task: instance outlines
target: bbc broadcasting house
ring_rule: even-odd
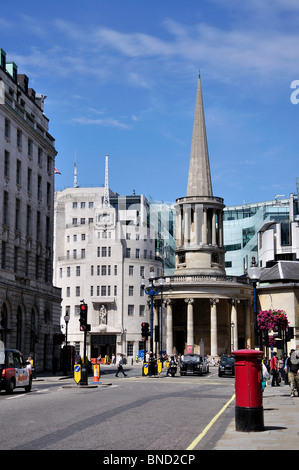
[[[87,337],[87,358],[110,358],[114,355],[125,354],[129,360],[135,360],[143,346],[141,335],[141,323],[149,319],[149,300],[141,286],[141,279],[149,280],[152,272],[158,279],[173,263],[174,252],[173,223],[173,213],[168,207],[166,212],[159,204],[150,204],[143,195],[120,196],[105,187],[78,187],[74,182],[74,187],[55,192],[55,243],[54,283],[62,289],[62,324],[67,336],[68,344],[74,347],[74,352],[83,355],[83,334],[80,330],[79,318],[81,300],[88,304],[88,321],[91,330]],[[171,220],[164,224],[162,214],[167,215]],[[167,238],[167,246],[163,243]],[[154,226],[159,228],[159,234]]]

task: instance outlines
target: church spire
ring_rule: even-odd
[[[205,122],[201,84],[200,73],[198,79],[197,92],[195,110],[193,132],[190,158],[188,184],[187,191],[187,196],[191,196],[195,197],[202,196],[212,196],[212,185],[211,180],[209,158],[207,140]]]

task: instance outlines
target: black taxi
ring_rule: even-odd
[[[185,354],[182,359],[181,361],[180,368],[180,375],[192,374],[193,375],[199,375],[208,374],[209,372],[209,366],[205,358],[198,354]]]

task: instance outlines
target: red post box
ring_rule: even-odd
[[[245,349],[232,352],[235,358],[235,384],[236,404],[235,411],[236,431],[264,431],[263,403],[262,400],[262,360],[263,352],[249,349]]]

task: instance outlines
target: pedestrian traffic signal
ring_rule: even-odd
[[[83,303],[80,306],[80,316],[79,320],[80,324],[80,331],[87,331],[87,314],[88,308],[87,304]]]
[[[141,334],[143,338],[147,339],[149,335],[149,323],[143,322],[141,325]]]

